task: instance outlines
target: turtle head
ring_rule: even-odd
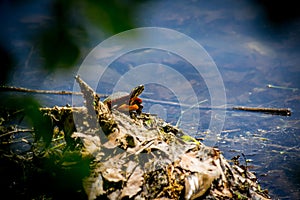
[[[132,90],[130,94],[130,98],[138,97],[144,90],[144,85],[140,85],[132,89]]]

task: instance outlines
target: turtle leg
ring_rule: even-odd
[[[140,115],[142,112],[143,106],[144,105],[140,104],[139,103],[138,108],[136,111],[137,115]]]
[[[117,110],[125,112],[128,111],[128,112],[133,111],[135,111],[140,108],[139,107],[137,104],[131,105],[124,104],[120,105],[117,109]]]

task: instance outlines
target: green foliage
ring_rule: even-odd
[[[53,19],[52,23],[48,24],[46,28],[40,32],[40,39],[39,43],[42,56],[45,60],[45,67],[51,71],[57,68],[68,68],[73,67],[77,60],[80,54],[80,50],[78,45],[75,40],[76,39],[74,35],[72,35],[72,31],[76,29],[76,22],[72,21],[71,8],[72,4],[69,3],[72,1],[54,1],[54,2],[51,8],[52,19]]]
[[[100,0],[90,0],[88,1],[81,1],[83,14],[94,24],[99,27],[103,27],[107,31],[114,33],[118,33],[130,29],[134,27],[132,20],[132,15],[136,6],[137,1],[118,1],[114,0],[108,1]]]
[[[52,137],[52,123],[50,119],[51,118],[43,117],[43,116],[39,109],[41,107],[37,102],[37,101],[31,98],[26,98],[21,100],[25,109],[25,115],[28,116],[29,120],[29,121],[34,128],[35,130],[36,137],[37,139],[42,138],[45,143],[46,147],[51,143]]]
[[[183,141],[188,142],[192,142],[196,144],[200,145],[200,142],[195,139],[195,138],[188,135],[183,135],[182,134],[181,139],[183,139]]]
[[[85,23],[87,22],[111,34],[115,34],[135,27],[132,22],[132,15],[136,6],[137,1],[126,1],[126,3],[121,1],[106,1],[100,0],[79,1],[71,0],[63,1],[55,0],[51,8],[52,21],[40,34],[40,43],[39,43],[42,56],[45,60],[45,68],[51,71],[57,68],[70,68],[74,66],[80,57],[81,41],[86,41],[87,37]]]
[[[1,67],[0,80],[0,84],[4,84],[7,80],[7,78],[11,70],[13,69],[14,63],[13,55],[0,43],[0,53]]]
[[[47,3],[46,10],[42,10],[32,14],[44,17],[44,20],[32,28],[28,26],[21,26],[17,23],[5,24],[4,30],[15,29],[21,32],[28,32],[27,28],[32,32],[19,40],[24,40],[28,44],[38,48],[36,51],[43,60],[42,66],[48,71],[52,72],[59,68],[64,68],[68,69],[74,67],[79,61],[82,55],[82,49],[90,42],[88,37],[91,27],[95,28],[102,31],[111,34],[115,34],[130,29],[134,28],[133,16],[137,7],[142,1],[131,0],[127,1],[119,0],[113,0],[109,1],[101,0],[54,0]],[[19,64],[20,60],[14,60],[20,55],[13,55],[17,52],[10,50],[17,47],[10,45],[16,41],[5,41],[11,37],[7,37],[5,32],[0,37],[0,49],[2,65],[4,66],[4,73],[1,73],[1,84],[5,84],[9,73],[13,68],[14,64]],[[30,13],[26,12],[27,9],[36,11],[36,6],[46,7],[40,1],[27,1],[26,3],[22,2],[16,3],[6,3],[11,12],[25,11],[18,14],[17,21],[23,20],[23,18],[32,17]],[[5,13],[4,17],[10,17],[15,18]],[[27,36],[32,36],[30,39]],[[103,38],[99,38],[101,41]],[[0,7],[1,12],[2,7]]]

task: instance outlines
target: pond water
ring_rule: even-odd
[[[180,122],[180,127],[196,138],[204,138],[203,144],[213,133],[214,141],[213,145],[219,148],[228,159],[240,155],[240,162],[244,164],[247,159],[247,166],[255,172],[263,188],[267,188],[273,199],[300,199],[300,193],[300,63],[299,34],[300,20],[295,20],[279,25],[274,25],[267,20],[262,9],[255,4],[228,0],[228,1],[162,1],[153,1],[142,4],[134,16],[137,27],[162,27],[178,31],[194,40],[202,46],[217,68],[220,75],[226,96],[226,104],[212,110],[212,102],[213,90],[207,85],[206,78],[200,75],[192,64],[176,53],[160,49],[144,48],[129,52],[116,58],[109,66],[96,86],[98,93],[109,94],[116,90],[116,86],[129,70],[133,70],[132,74],[137,77],[147,77],[147,73],[139,73],[137,66],[144,64],[161,64],[147,67],[159,73],[165,73],[165,81],[170,76],[165,66],[181,74],[193,90],[200,107],[188,108],[195,105],[192,97],[184,93],[187,89],[180,79],[171,79],[172,83],[151,82],[145,83],[145,90],[141,97],[144,98],[144,111],[155,113],[167,121],[173,124]],[[30,49],[27,45],[26,53],[20,56],[26,65],[14,72],[10,81],[11,85],[39,89],[64,90],[73,90],[74,78],[80,68],[80,64],[70,71],[58,70],[54,74],[39,70],[39,58],[28,58]],[[291,117],[248,112],[241,112],[230,110],[234,106],[289,108],[293,111]],[[70,96],[47,96],[35,95],[45,106],[62,105],[73,102]],[[219,112],[214,110],[222,110],[221,114],[225,113],[224,123],[221,129],[217,134],[210,130],[210,122],[220,120]],[[91,49],[106,38],[94,36]],[[181,118],[183,110],[191,114]],[[130,90],[132,85],[124,85],[123,89]],[[170,88],[167,84],[176,85],[177,90]],[[183,106],[182,101],[188,104]],[[116,50],[112,49],[108,54]]]

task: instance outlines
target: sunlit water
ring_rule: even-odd
[[[196,74],[192,66],[180,57],[169,52],[160,51],[144,52],[141,57],[141,52],[134,52],[122,56],[110,65],[122,75],[141,62],[158,62],[172,67],[185,76],[189,81],[195,91],[200,102],[200,121],[196,123],[188,123],[189,118],[185,118],[183,123],[180,117],[183,111],[189,108],[162,102],[167,101],[178,103],[178,97],[168,88],[154,84],[146,84],[144,93],[140,96],[144,99],[144,112],[153,112],[170,123],[174,125],[181,121],[180,127],[196,138],[204,138],[203,143],[206,143],[205,138],[212,134],[217,135],[214,145],[222,151],[226,158],[230,159],[235,156],[240,155],[240,163],[245,164],[244,155],[250,170],[255,172],[263,188],[267,188],[274,199],[299,199],[300,195],[300,111],[300,97],[299,36],[299,26],[297,22],[287,25],[278,31],[271,28],[269,24],[261,18],[261,13],[254,5],[245,3],[236,4],[226,2],[216,5],[195,1],[188,3],[181,1],[177,3],[165,1],[158,3],[150,2],[141,7],[135,22],[140,26],[156,26],[174,29],[187,35],[201,44],[212,58],[216,64],[224,82],[227,101],[226,119],[221,133],[213,133],[208,130],[210,120],[217,120],[218,116],[211,116],[210,94],[203,78]],[[59,70],[54,73],[50,73],[40,70],[39,59],[33,51],[32,57],[27,57],[31,47],[25,45],[20,51],[21,67],[12,74],[10,85],[25,87],[36,89],[73,90],[74,78],[81,63],[71,71]],[[288,117],[258,113],[231,111],[232,106],[292,108],[292,115]],[[42,106],[48,106],[72,104],[71,96],[22,94],[12,94],[17,95],[33,96],[40,100]],[[114,91],[114,87],[118,80],[107,72],[103,78],[104,82],[98,83],[97,92],[105,94],[109,94]],[[105,39],[96,37],[92,43],[95,45]],[[274,88],[267,87],[268,83],[279,87]]]

